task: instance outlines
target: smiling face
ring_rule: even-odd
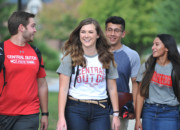
[[[82,26],[81,30],[80,28],[80,33],[79,37],[80,35],[80,40],[82,44],[82,46],[84,49],[87,48],[96,48],[96,42],[99,37],[99,35],[97,33],[96,28],[94,24],[90,24]]]
[[[153,42],[152,50],[153,54],[153,57],[158,58],[163,57],[167,57],[168,50],[164,45],[161,40],[157,37],[156,37]]]
[[[35,33],[36,33],[36,28],[35,27],[36,25],[33,18],[29,18],[29,23],[25,28],[24,26],[24,30],[22,34],[23,39],[27,42],[33,42]]]
[[[125,33],[122,28],[121,25],[122,24],[118,24],[108,23],[106,29],[106,37],[108,41],[110,44],[110,45],[115,46],[120,43],[121,43],[121,39],[125,37]]]

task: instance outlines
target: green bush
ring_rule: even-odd
[[[50,48],[45,42],[46,41],[40,40],[35,39],[33,43],[32,44],[37,47],[38,47],[42,54],[43,59],[45,67],[45,69],[49,70],[53,70],[53,71],[57,69],[60,63],[60,60],[58,51],[56,51]]]

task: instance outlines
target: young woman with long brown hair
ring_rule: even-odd
[[[136,114],[136,119],[135,130],[172,130],[178,130],[178,122],[179,116],[178,107],[180,103],[180,66],[180,55],[177,49],[176,42],[172,36],[168,34],[158,34],[154,40],[152,48],[152,54],[146,62],[142,65],[137,78],[137,82],[139,82],[139,91],[137,95]],[[142,113],[142,125],[140,119]]]
[[[118,99],[116,83],[115,79],[118,77],[117,70],[115,66],[113,55],[109,50],[110,46],[109,46],[103,33],[97,21],[91,18],[89,18],[82,21],[71,34],[69,39],[65,44],[65,53],[62,61],[60,66],[57,71],[59,74],[60,85],[59,96],[59,119],[57,125],[57,129],[60,130],[68,129],[69,130],[110,130],[110,125],[109,112],[107,98],[108,98],[107,91],[108,89],[114,112],[114,116],[112,125],[114,130],[118,129],[120,125],[118,114],[119,110],[118,103]]]

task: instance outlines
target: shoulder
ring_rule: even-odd
[[[138,52],[125,45],[123,45],[123,47],[124,53],[125,51],[128,56],[132,56],[135,55],[139,57],[139,54],[137,53]]]
[[[138,53],[134,50],[130,48],[129,47],[124,45],[123,47],[124,49],[124,54],[125,52],[128,57],[132,65],[133,64],[138,64],[139,68],[140,66],[140,57]]]
[[[107,72],[108,72],[107,75],[108,73],[107,77],[108,75],[108,79],[116,79],[120,76],[118,76],[117,68],[113,66],[112,62],[111,61],[110,66]]]
[[[67,62],[72,62],[72,58],[71,58],[70,54],[67,55],[62,58],[62,61]]]
[[[142,63],[144,64],[141,64],[140,70],[141,72],[142,73],[146,71],[146,63]]]

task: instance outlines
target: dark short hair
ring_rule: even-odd
[[[108,18],[107,19],[105,23],[106,29],[107,27],[107,25],[108,23],[119,24],[122,26],[123,32],[125,29],[125,21],[122,17],[116,16],[111,16]]]
[[[27,26],[29,22],[29,18],[33,18],[36,16],[33,14],[21,11],[17,11],[15,12],[9,17],[8,22],[8,29],[10,34],[13,35],[17,34],[18,32],[18,28],[20,24],[21,24],[26,27]]]

